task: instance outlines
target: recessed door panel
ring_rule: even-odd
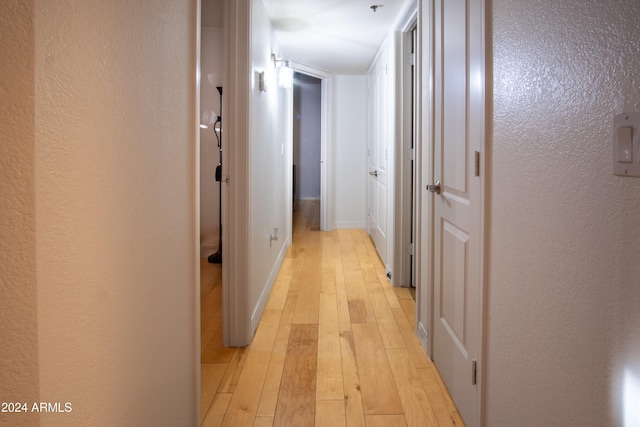
[[[447,142],[443,145],[442,168],[442,180],[446,191],[458,193],[466,193],[467,135],[467,56],[466,1],[462,0],[443,1],[442,50],[442,112],[442,140]]]
[[[442,279],[439,284],[440,288],[440,319],[451,339],[466,357],[465,324],[466,318],[465,303],[466,305],[468,247],[469,235],[452,224],[445,221],[442,226]]]

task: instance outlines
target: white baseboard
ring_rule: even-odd
[[[363,229],[366,227],[365,226],[364,222],[356,221],[336,221],[333,228],[338,229]]]
[[[287,238],[278,255],[275,263],[265,285],[256,305],[251,313],[251,337],[254,335],[262,315],[271,291],[286,255],[288,249],[291,244],[290,238]]]

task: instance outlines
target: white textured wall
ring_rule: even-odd
[[[366,119],[367,108],[366,76],[336,76],[334,80],[334,108],[335,138],[333,158],[333,181],[334,197],[333,204],[335,224],[335,228],[364,228],[366,217]]]
[[[490,200],[490,277],[488,293],[488,343],[487,426],[632,426],[623,422],[622,392],[625,370],[640,384],[640,235],[640,179],[613,177],[611,168],[612,117],[617,113],[640,110],[640,3],[634,0],[580,1],[538,1],[498,0],[489,2],[493,17],[493,100],[491,193]]]
[[[33,19],[34,5],[20,0],[0,1],[0,50],[2,57],[0,64],[0,402],[26,402],[39,401],[38,374],[36,275],[35,184],[34,71],[35,30]],[[0,413],[0,426],[26,426],[37,425],[38,414],[12,414]]]
[[[220,188],[220,183],[215,180],[215,170],[219,162],[219,147],[211,125],[209,129],[200,129],[200,207],[201,257],[207,257],[217,251],[219,242],[220,206],[219,200]],[[201,31],[201,75],[200,108],[201,114],[207,110],[213,110],[216,114],[220,115],[220,96],[217,90],[208,80],[208,74],[215,73],[222,78],[223,68],[223,35],[221,27],[203,27]],[[222,79],[219,84],[222,86]],[[221,10],[217,13],[222,14]]]
[[[292,89],[279,88],[271,58],[271,53],[279,54],[269,18],[262,0],[251,0],[251,56],[252,78],[250,95],[249,142],[249,222],[250,280],[249,303],[253,331],[256,326],[285,252],[291,218],[291,184]],[[267,92],[260,92],[258,81],[258,72],[265,72],[268,86]],[[269,237],[274,228],[278,228],[279,239],[272,242]]]
[[[38,344],[41,401],[73,403],[71,414],[42,414],[42,426],[118,425],[125,426],[195,425],[197,421],[198,353],[197,342],[198,242],[196,128],[196,0],[149,0],[122,2],[35,0],[36,53],[35,126]]]

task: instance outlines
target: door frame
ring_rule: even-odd
[[[395,155],[394,202],[394,237],[391,267],[393,274],[391,282],[394,286],[409,286],[410,275],[408,271],[410,235],[411,224],[406,219],[412,215],[408,212],[410,197],[414,197],[417,190],[420,173],[420,150],[419,144],[415,144],[414,151],[414,170],[412,178],[415,185],[413,192],[409,191],[406,185],[409,174],[408,167],[408,147],[410,146],[413,130],[411,126],[412,115],[418,118],[418,100],[417,96],[414,104],[417,111],[412,110],[411,77],[411,67],[408,63],[407,52],[410,52],[413,28],[418,26],[418,0],[412,0],[402,12],[395,26],[394,43],[395,75],[395,112],[394,116],[395,124],[394,129],[396,142],[394,146]],[[418,238],[417,228],[413,229],[414,240],[414,283],[417,291],[419,281],[416,269]],[[420,73],[420,52],[417,45],[415,49],[415,63],[416,83]],[[413,209],[413,222],[417,227],[419,216],[419,205],[417,197]],[[414,123],[416,142],[418,135],[417,129],[419,120]],[[419,95],[419,86],[416,84],[415,95]]]
[[[223,153],[224,158],[222,172],[224,185],[222,185],[222,227],[225,231],[222,236],[223,247],[225,251],[222,266],[222,305],[223,318],[222,325],[223,345],[227,347],[247,346],[251,340],[251,315],[248,305],[250,274],[246,267],[249,256],[249,237],[247,228],[249,211],[249,155],[249,132],[247,124],[249,119],[250,95],[248,84],[251,75],[250,58],[250,2],[246,0],[238,1],[224,0],[224,70],[223,85],[225,92],[223,103],[226,141],[233,140],[235,144],[229,144]]]
[[[417,49],[420,55],[420,69],[418,73],[419,98],[416,106],[418,119],[416,131],[418,143],[416,157],[419,170],[417,183],[416,202],[417,207],[416,228],[417,237],[415,259],[417,260],[416,277],[419,284],[416,288],[416,309],[417,313],[416,324],[418,337],[429,358],[433,356],[432,334],[428,333],[433,329],[432,304],[434,291],[433,282],[433,223],[431,219],[433,215],[433,204],[424,189],[427,182],[433,182],[433,168],[431,162],[434,150],[433,137],[433,69],[434,65],[433,50],[433,19],[434,0],[423,1],[418,4],[418,45]]]
[[[335,228],[335,221],[333,213],[333,188],[331,179],[333,163],[332,161],[334,149],[333,144],[333,122],[331,113],[333,102],[333,75],[325,71],[302,64],[291,61],[291,68],[295,72],[307,75],[321,80],[321,157],[320,180],[321,189],[320,200],[320,227],[321,231],[329,231]],[[291,229],[288,234],[291,235]]]

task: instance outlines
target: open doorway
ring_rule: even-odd
[[[415,289],[415,260],[416,220],[415,216],[416,208],[415,202],[416,184],[415,150],[416,138],[416,109],[417,89],[416,78],[417,74],[415,71],[416,63],[417,27],[414,23],[412,28],[403,34],[403,44],[404,57],[408,58],[402,73],[403,109],[402,130],[403,136],[402,140],[404,156],[402,158],[402,175],[401,179],[402,191],[402,239],[407,249],[401,265],[403,281],[402,285]]]
[[[216,180],[216,171],[220,162],[222,101],[223,52],[224,40],[222,16],[214,11],[216,7],[221,7],[221,0],[208,0],[202,2],[201,24],[200,65],[201,80],[200,85],[200,207],[200,226],[201,258],[208,258],[219,250],[221,245],[220,182]]]
[[[321,142],[322,134],[322,82],[319,78],[296,72],[294,76],[293,101],[293,188],[294,212],[300,200],[320,205],[321,201],[321,182],[322,146]],[[320,219],[318,214],[318,218],[312,218],[312,228],[320,229]],[[320,213],[320,208],[315,210]]]
[[[291,62],[291,66],[294,71],[294,86],[292,106],[294,110],[293,117],[293,141],[297,138],[296,133],[301,134],[305,132],[304,128],[296,129],[299,124],[296,115],[300,112],[302,120],[306,117],[305,110],[301,111],[295,104],[298,90],[307,87],[315,100],[319,88],[319,104],[315,103],[313,109],[309,111],[309,116],[313,123],[314,132],[317,125],[319,130],[319,157],[314,157],[315,167],[319,169],[319,230],[328,231],[335,227],[331,204],[333,197],[333,190],[330,178],[332,174],[332,160],[333,144],[331,136],[333,132],[333,122],[331,118],[331,110],[333,93],[333,76],[329,73],[299,63]],[[296,178],[299,174],[299,161],[297,157],[296,148],[292,147],[292,162],[295,166],[293,181],[293,199],[304,197],[300,187],[301,182],[296,182]],[[319,105],[319,110],[316,115],[315,111]],[[303,157],[305,153],[301,152],[299,156]],[[299,94],[304,96],[304,91]]]
[[[419,165],[417,161],[420,149],[417,138],[417,106],[419,86],[417,82],[418,74],[418,33],[417,21],[414,10],[412,14],[408,14],[406,23],[397,34],[397,45],[396,72],[398,76],[396,90],[397,95],[396,100],[397,115],[396,164],[395,176],[396,180],[395,233],[395,251],[394,255],[395,275],[394,285],[415,289],[417,282],[416,242],[418,233],[416,194],[418,187]],[[416,292],[411,292],[414,297]]]
[[[217,11],[222,10],[222,0],[202,0],[201,5],[200,42],[200,141],[199,149],[200,171],[200,287],[200,358],[203,381],[206,381],[206,374],[211,370],[209,364],[227,362],[234,352],[223,347],[222,331],[222,263],[221,189],[220,172],[222,141],[222,107],[224,63],[224,43],[225,39],[223,16]]]

